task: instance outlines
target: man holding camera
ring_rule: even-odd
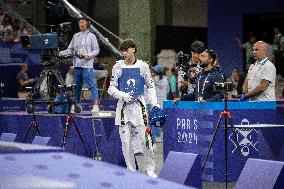
[[[76,101],[75,112],[81,112],[81,108],[79,104],[80,103],[83,80],[87,84],[88,88],[91,93],[94,104],[91,112],[95,112],[99,111],[98,104],[99,104],[98,91],[95,82],[93,69],[93,65],[95,56],[99,54],[100,49],[95,35],[89,31],[89,21],[86,17],[81,17],[78,23],[81,32],[75,33],[67,49],[59,52],[59,56],[66,56],[73,55],[74,76],[74,80],[76,85],[75,98]]]
[[[243,85],[243,92],[246,92],[240,96],[240,101],[244,101],[248,99],[251,101],[275,101],[275,89],[276,69],[274,65],[274,64],[269,61],[268,54],[267,52],[268,46],[265,42],[261,41],[259,41],[254,44],[253,49],[253,56],[256,60],[256,62],[250,66],[248,72],[247,77]]]
[[[179,69],[178,74],[178,88],[180,92],[180,96],[187,94],[193,93],[194,89],[196,85],[196,79],[198,75],[201,70],[199,63],[199,55],[205,50],[205,46],[203,42],[199,41],[196,41],[191,44],[191,57],[190,59],[189,55],[183,54],[181,51],[178,55],[178,65]]]
[[[218,101],[223,99],[224,97],[224,92],[222,88],[216,87],[216,83],[221,83],[223,82],[223,78],[222,74],[219,69],[212,65],[215,63],[216,55],[213,51],[213,50],[206,49],[205,51],[201,53],[199,58],[201,62],[200,61],[200,65],[203,69],[202,73],[197,77],[196,84],[196,88],[194,89],[194,93],[183,95],[180,100],[185,101],[198,101],[202,102],[211,101]]]

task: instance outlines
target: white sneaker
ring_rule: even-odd
[[[158,178],[158,175],[153,171],[148,170],[147,172],[146,170],[146,175],[148,175],[150,177],[154,178]]]
[[[91,111],[92,113],[100,111],[99,110],[99,109],[98,105],[95,104],[92,109]]]

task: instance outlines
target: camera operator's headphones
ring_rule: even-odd
[[[87,27],[89,28],[91,24],[91,23],[87,17],[82,17],[80,18],[79,18],[78,22],[81,20],[85,20],[87,23]]]

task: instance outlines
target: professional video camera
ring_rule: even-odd
[[[72,28],[71,22],[65,22],[60,24],[59,24],[57,28],[58,37],[59,45],[60,48],[64,48],[64,49],[68,47],[69,43],[69,38],[68,34],[71,32]]]
[[[42,63],[43,62],[49,61],[51,60],[55,58],[56,58],[57,50],[60,48],[65,48],[67,47],[69,42],[68,39],[68,34],[71,30],[71,24],[70,22],[66,22],[58,25],[55,32],[25,36],[21,36],[21,43],[23,48],[29,50],[41,50]],[[54,64],[54,61],[50,61],[53,62]]]
[[[30,93],[33,96],[40,92],[40,87],[42,83],[47,82],[48,91],[48,95],[52,101],[55,97],[57,92],[57,87],[56,89],[57,83],[64,87],[65,82],[58,68],[62,60],[58,58],[57,54],[59,49],[68,47],[68,34],[71,29],[71,22],[65,22],[57,26],[55,30],[51,29],[51,33],[38,34],[34,35],[25,36],[21,36],[21,41],[23,49],[32,50],[40,50],[42,59],[40,63],[43,65],[43,69],[37,82]],[[32,109],[30,107],[30,112]],[[47,80],[45,81],[45,77]]]
[[[189,80],[191,78],[191,74],[188,72],[190,72],[190,68],[198,66],[196,64],[192,64],[191,57],[191,55],[189,54],[185,54],[181,51],[180,51],[177,56],[178,60],[177,64],[176,64],[183,73],[182,78],[183,76],[184,80]]]
[[[218,89],[222,89],[223,91],[223,89],[228,92],[233,91],[233,83],[231,82],[227,82],[221,83],[215,82],[215,88]]]
[[[176,65],[180,68],[179,69],[183,71],[183,72],[187,72],[188,70],[191,66],[191,56],[188,54],[184,54],[181,50],[177,55],[178,61]]]

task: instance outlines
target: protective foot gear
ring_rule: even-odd
[[[156,106],[154,106],[149,113],[149,124],[152,126],[158,127],[162,127],[165,124],[166,120],[166,115],[164,111],[160,108]]]

